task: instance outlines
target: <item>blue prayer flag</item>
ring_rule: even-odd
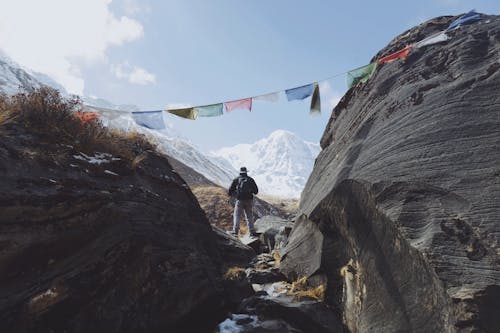
[[[195,108],[195,112],[196,110],[198,116],[201,117],[212,117],[219,116],[223,115],[223,105],[224,104],[220,103],[219,104],[215,104],[196,107]]]
[[[151,129],[164,129],[165,125],[163,119],[163,111],[146,111],[142,112],[132,112],[132,116],[134,120],[138,125]]]
[[[481,14],[477,13],[473,10],[470,11],[451,23],[449,27],[445,31],[451,30],[461,25],[469,24],[479,20],[482,18]]]
[[[306,98],[312,95],[314,88],[314,84],[310,84],[290,89],[288,89],[285,91],[287,98],[288,101],[297,100],[301,100]]]

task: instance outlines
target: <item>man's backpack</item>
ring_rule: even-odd
[[[252,186],[251,181],[248,177],[239,177],[237,186],[236,187],[236,197],[239,199],[251,199],[253,196],[253,190]]]

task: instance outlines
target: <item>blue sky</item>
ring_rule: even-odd
[[[72,75],[85,95],[95,95],[119,104],[136,104],[142,109],[160,109],[172,105],[201,105],[243,98],[305,84],[367,64],[371,58],[393,38],[404,31],[428,19],[443,15],[457,15],[472,9],[489,14],[500,14],[500,2],[488,0],[481,1],[451,0],[419,1],[215,1],[189,0],[179,1],[127,0],[82,1],[82,8],[93,6],[115,20],[112,25],[107,24],[102,43],[95,47],[96,52],[88,55],[94,44],[93,37],[101,42],[98,29],[90,37],[86,35],[96,17],[89,8],[88,26],[79,23],[82,39],[88,38],[86,50],[75,41],[75,47],[60,50],[70,55],[63,58],[70,64],[65,68],[47,67],[46,72],[58,74],[61,80]],[[237,144],[253,142],[268,135],[276,129],[289,130],[310,141],[318,141],[330,115],[331,107],[346,90],[344,76],[323,84],[323,114],[319,117],[310,117],[308,113],[308,101],[286,102],[284,96],[279,103],[255,102],[252,112],[239,110],[216,118],[199,118],[195,121],[181,119],[166,114],[165,119],[204,151]],[[0,48],[4,46],[14,59],[30,67],[29,56],[22,56],[21,47],[0,39]],[[59,0],[44,1],[45,7],[56,6]],[[59,39],[59,43],[71,43],[69,35]],[[36,63],[35,70],[44,71],[44,64]],[[11,6],[20,0],[12,0]]]

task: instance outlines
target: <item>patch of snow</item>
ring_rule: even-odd
[[[257,316],[250,315],[244,314],[231,314],[229,319],[228,318],[218,325],[219,333],[237,333],[244,332],[245,328],[254,327],[258,320]]]
[[[118,174],[106,169],[104,172],[104,173],[116,176],[120,176]]]
[[[111,154],[105,153],[100,153],[98,152],[91,156],[84,154],[86,153],[80,152],[79,155],[73,155],[73,158],[87,162],[87,163],[101,165],[99,164],[109,163],[113,161],[117,161],[122,159],[115,157],[114,158]]]

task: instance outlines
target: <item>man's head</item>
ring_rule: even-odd
[[[247,168],[245,167],[241,167],[240,170],[240,175],[246,175],[247,173]]]

